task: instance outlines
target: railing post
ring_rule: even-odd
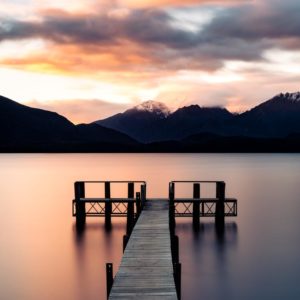
[[[127,211],[127,228],[126,233],[129,237],[131,233],[134,225],[134,200],[130,200],[129,198],[128,202]]]
[[[177,298],[180,300],[181,298],[181,263],[174,263],[173,267],[174,271],[174,278],[177,295]]]
[[[215,223],[218,228],[220,228],[224,227],[225,211],[224,203],[225,199],[225,182],[217,182],[216,185],[216,196],[218,200],[217,199],[216,206],[215,219]]]
[[[175,217],[175,201],[174,203],[175,197],[175,186],[174,182],[171,182],[169,185],[169,223],[170,231],[171,235],[174,234],[175,226],[176,226]]]
[[[110,228],[111,226],[111,218],[112,208],[111,197],[110,182],[105,182],[105,226],[106,228]]]
[[[199,227],[200,215],[200,184],[198,183],[194,183],[193,186],[193,225],[196,229],[197,228]]]
[[[129,237],[131,233],[134,225],[134,184],[133,182],[129,182],[128,185],[128,193],[127,212],[127,226],[126,233]]]
[[[134,197],[134,184],[133,182],[129,182],[128,185],[128,198],[133,199]]]
[[[74,185],[75,198],[76,212],[76,222],[77,226],[82,226],[85,224],[86,218],[86,213],[85,202],[79,199],[81,198],[85,198],[85,183],[83,182],[75,182]]]
[[[146,198],[146,184],[142,184],[141,187],[141,202],[142,208],[141,206],[142,210],[145,204]]]
[[[107,296],[107,300],[109,297],[110,293],[113,283],[114,279],[113,278],[113,264],[111,263],[106,263],[106,280]]]
[[[141,212],[142,208],[141,200],[141,196],[140,192],[137,192],[136,195],[136,218],[137,220]]]

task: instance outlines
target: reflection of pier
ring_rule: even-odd
[[[180,299],[181,291],[181,266],[179,259],[178,238],[175,234],[175,217],[192,217],[194,227],[198,228],[201,217],[214,217],[217,231],[224,230],[224,218],[237,216],[237,199],[225,198],[225,183],[220,181],[172,181],[169,185],[169,199],[146,199],[146,183],[142,181],[81,181],[75,183],[75,198],[73,202],[73,214],[76,218],[77,228],[83,230],[87,217],[105,217],[105,228],[111,228],[111,217],[127,217],[127,230],[123,240],[123,247],[124,253],[120,267],[114,279],[113,274],[112,264],[107,264],[106,270],[107,274],[107,294],[110,299],[151,299],[155,298],[164,299]],[[104,186],[104,198],[94,198],[86,197],[86,184],[98,184]],[[182,184],[192,185],[193,191],[193,198],[180,198],[175,196],[175,186]],[[200,198],[200,185],[215,183],[216,196],[212,198]],[[119,184],[127,184],[127,197],[111,198],[111,186]]]
[[[193,217],[193,226],[199,226],[200,217],[214,217],[217,226],[224,226],[224,217],[233,217],[237,216],[237,200],[233,198],[225,198],[225,182],[221,181],[172,181],[169,185],[169,194],[170,206],[172,210],[170,215],[175,221],[175,217]],[[179,198],[175,196],[175,185],[179,185],[182,184],[189,184],[193,186],[193,198]],[[207,184],[215,184],[215,198],[206,198],[200,197],[200,185],[204,185]]]

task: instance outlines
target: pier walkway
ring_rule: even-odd
[[[143,210],[132,232],[124,253],[119,269],[114,279],[114,282],[109,297],[110,300],[119,299],[177,299],[175,284],[173,274],[173,269],[169,225],[169,206],[167,200],[156,200],[146,202]]]
[[[193,227],[198,231],[200,224],[200,220],[204,217],[215,217],[215,226],[219,232],[224,231],[225,217],[237,217],[237,199],[225,197],[225,181],[170,181],[169,186],[169,199],[150,199],[146,196],[146,181],[77,181],[74,185],[75,196],[72,207],[72,213],[76,220],[76,228],[80,231],[84,230],[87,217],[105,217],[105,229],[110,230],[112,225],[112,217],[127,217],[126,234],[123,238],[123,244],[124,254],[118,272],[114,278],[112,263],[106,263],[107,297],[112,300],[119,299],[160,299],[164,300],[173,299],[181,299],[181,265],[179,261],[179,240],[175,233],[176,217],[192,217]],[[96,198],[88,196],[89,185],[98,185],[98,189],[104,191]],[[120,186],[127,187],[127,197],[116,198],[111,196],[118,190]],[[192,191],[192,197],[186,198],[177,197],[182,186]],[[210,186],[212,190],[210,198],[203,197],[200,192]]]

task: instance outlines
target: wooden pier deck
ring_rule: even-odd
[[[175,284],[173,274],[173,269],[169,225],[169,208],[167,200],[154,200],[147,201],[141,214],[132,232],[124,253],[119,269],[114,279],[114,282],[109,297],[110,300],[119,299],[177,299]]]

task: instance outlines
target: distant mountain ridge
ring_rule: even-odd
[[[281,93],[238,116],[233,120],[224,125],[228,126],[223,132],[223,134],[228,135],[244,136],[265,138],[282,137],[286,137],[292,134],[300,133],[300,92],[294,93]]]
[[[64,117],[56,113],[26,106],[4,97],[0,95],[0,135],[1,139],[0,146],[0,151],[35,151],[51,149],[55,149],[65,151],[67,148],[72,150],[72,148],[83,149],[96,146],[110,149],[111,144],[129,145],[136,144],[136,141],[120,132],[94,124],[85,124],[75,125]]]
[[[28,107],[7,98],[0,96],[0,152],[300,152],[300,92],[295,93],[282,93],[242,114],[238,115],[233,114],[223,108],[215,107],[207,108],[194,105],[180,108],[172,113],[164,104],[150,101],[137,106],[124,112],[98,122],[108,122],[114,129],[103,126],[96,123],[75,125],[64,117],[54,112]],[[127,134],[119,132],[125,130]]]
[[[163,103],[152,101],[147,101],[124,112],[115,115],[106,119],[94,122],[99,125],[117,130],[126,134],[141,142],[146,143],[167,140],[179,140],[191,134],[201,132],[199,131],[219,127],[223,121],[231,119],[234,116],[230,112],[223,108],[216,107],[212,108],[203,108],[197,105],[180,108],[172,113]]]
[[[164,104],[153,101],[147,101],[124,112],[110,117],[106,119],[94,122],[99,125],[117,130],[126,134],[141,142],[146,143],[175,140],[181,140],[195,134],[208,133],[224,136],[240,136],[258,138],[271,138],[276,137],[280,138],[299,133],[300,131],[300,92],[294,93],[281,93],[269,100],[239,115],[233,114],[224,108],[216,107],[202,107],[195,105],[180,108],[172,113]]]

